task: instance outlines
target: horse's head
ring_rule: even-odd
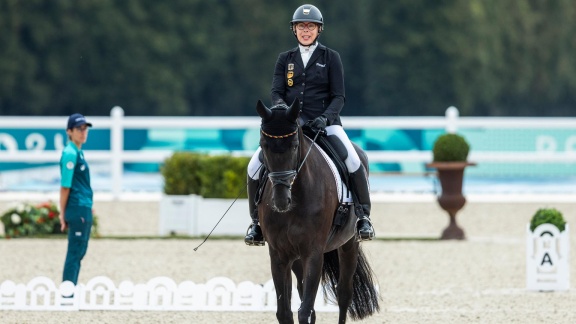
[[[299,126],[297,120],[300,110],[299,100],[295,100],[293,104],[289,107],[283,104],[276,105],[269,109],[259,100],[256,109],[262,119],[261,126],[260,146],[263,153],[264,163],[269,172],[269,178],[273,185],[273,208],[281,213],[289,210],[291,202],[291,186],[296,176],[299,159],[299,151],[300,141]]]

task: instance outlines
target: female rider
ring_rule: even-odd
[[[355,209],[357,217],[357,240],[371,240],[374,236],[374,231],[369,218],[371,204],[370,200],[367,173],[349,139],[343,129],[339,114],[344,105],[345,99],[343,68],[339,54],[335,51],[320,44],[317,40],[324,27],[323,18],[319,9],[312,5],[302,5],[294,12],[290,27],[299,44],[296,48],[280,54],[276,63],[271,92],[272,101],[273,105],[291,103],[296,99],[300,101],[301,111],[299,119],[300,125],[305,125],[317,131],[326,131],[327,136],[334,135],[343,143],[347,151],[347,157],[345,161],[349,174],[351,190],[357,195],[359,205]],[[252,220],[245,239],[246,244],[259,246],[264,245],[264,238],[259,224],[256,204],[254,200],[257,192],[259,180],[259,170],[262,164],[259,159],[260,147],[253,156],[248,166],[248,185],[249,210]]]

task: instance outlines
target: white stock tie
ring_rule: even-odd
[[[309,46],[305,46],[299,45],[301,56],[304,66],[305,68],[312,54],[317,46],[317,43],[315,43]]]
[[[310,47],[305,47],[301,53],[302,58],[304,65],[304,67],[306,67],[308,62],[310,58]]]

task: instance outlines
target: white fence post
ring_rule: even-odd
[[[449,106],[451,107],[447,108],[445,113],[446,119],[446,127],[445,129],[447,133],[456,133],[458,128],[457,125],[459,116],[459,112],[457,108],[453,106]]]
[[[123,141],[124,143],[123,134],[123,122],[124,112],[122,108],[118,106],[114,106],[111,111],[111,119],[112,123],[110,127],[111,133],[110,145],[111,147],[111,170],[112,186],[111,191],[114,199],[119,199],[122,192],[123,160]]]

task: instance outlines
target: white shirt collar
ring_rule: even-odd
[[[303,45],[299,44],[300,53],[312,53],[314,51],[318,44],[318,42],[315,42],[315,43],[309,46],[301,46]]]

